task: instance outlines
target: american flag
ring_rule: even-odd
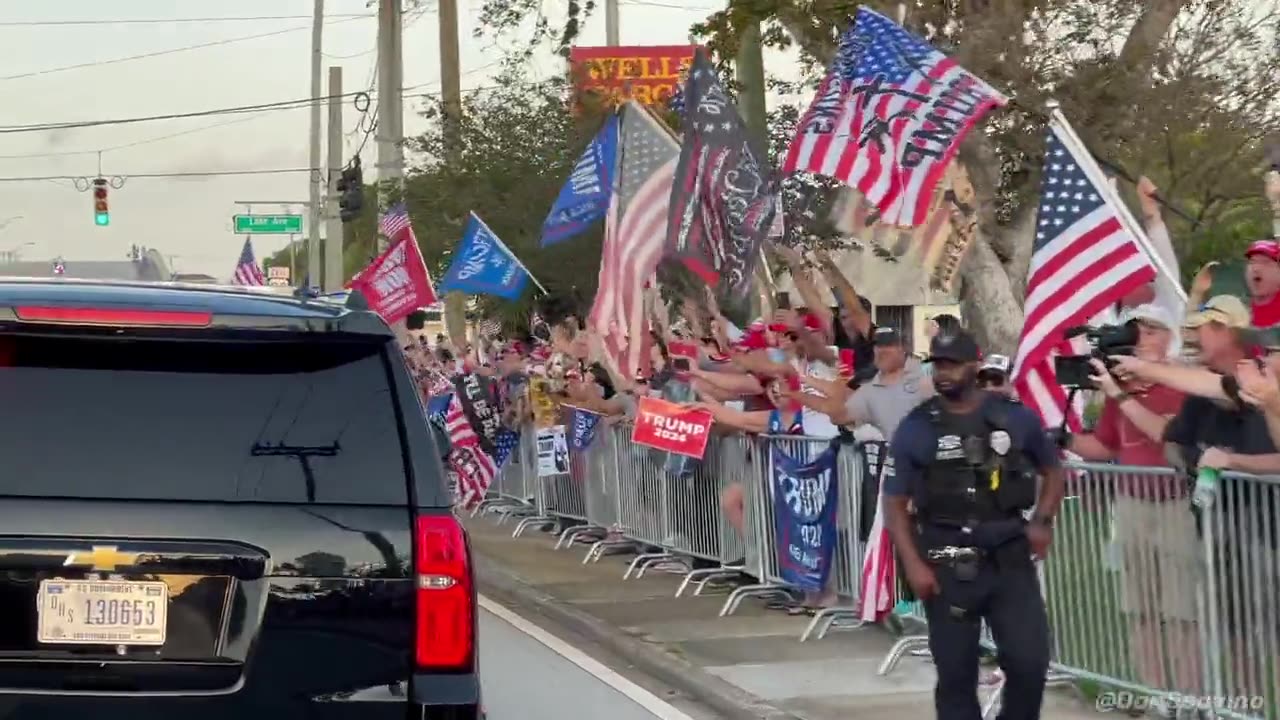
[[[1065,409],[1067,393],[1055,382],[1054,357],[1075,354],[1079,351],[1065,335],[1065,330],[1089,323],[1128,293],[1154,279],[1157,274],[1150,258],[1122,223],[1116,210],[1096,180],[1105,181],[1103,174],[1086,151],[1074,151],[1071,136],[1057,116],[1050,123],[1035,240],[1024,304],[1025,318],[1014,371],[1014,383],[1022,401],[1038,413],[1047,426],[1058,426],[1066,415],[1070,424],[1078,426],[1077,411]]]
[[[787,173],[806,171],[831,177],[859,189],[881,212],[885,222],[914,227],[926,221],[933,191],[966,134],[991,107],[1004,105],[1008,99],[925,42],[879,14],[860,7],[854,25],[844,34],[839,51],[793,138],[782,169]]]
[[[493,459],[480,447],[479,439],[465,413],[458,397],[454,393],[445,418],[445,426],[452,448],[449,457],[450,464],[458,477],[458,497],[463,507],[472,508],[484,498],[497,472],[497,467]]]
[[[477,329],[482,337],[489,338],[495,337],[501,332],[502,326],[500,321],[490,318],[486,318],[478,323]]]
[[[245,286],[265,286],[265,279],[262,270],[255,259],[250,239],[246,239],[233,274],[232,282],[236,285]]]
[[[634,376],[648,356],[650,341],[643,299],[645,286],[654,274],[663,254],[668,212],[679,147],[674,138],[643,107],[629,100],[622,113],[620,140],[619,186],[613,195],[607,217],[597,295],[589,317],[590,325],[605,341],[605,347],[619,372]]]
[[[719,283],[730,298],[744,298],[749,290],[752,271],[758,259],[760,245],[771,230],[778,199],[764,153],[751,141],[748,129],[719,80],[714,66],[704,50],[697,50],[684,92],[691,108],[686,116],[681,153],[673,184],[667,230],[667,255],[681,260],[710,286]]]
[[[379,232],[390,241],[394,242],[400,238],[400,234],[412,228],[406,206],[403,202],[387,208],[381,216],[379,222]]]

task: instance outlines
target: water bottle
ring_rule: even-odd
[[[1198,472],[1192,498],[1193,503],[1197,508],[1206,509],[1212,506],[1215,500],[1220,473],[1216,468],[1200,468]]]

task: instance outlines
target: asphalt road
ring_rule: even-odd
[[[485,609],[480,616],[481,679],[488,720],[573,720],[577,718],[608,718],[614,720],[694,720],[689,716],[600,666],[589,672],[568,659],[565,655],[581,660],[580,652],[551,639],[560,652],[530,635],[530,631],[545,638],[545,633],[515,618],[509,621]]]

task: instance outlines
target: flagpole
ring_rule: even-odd
[[[1060,110],[1060,104],[1055,100],[1050,100],[1046,105],[1050,112],[1051,124],[1055,123],[1062,132],[1063,139],[1074,156],[1088,161],[1082,163],[1082,170],[1098,190],[1113,206],[1122,225],[1142,246],[1155,268],[1171,282],[1183,303],[1188,299],[1180,279],[1167,267],[1161,254],[1157,252],[1153,244],[1103,172],[1089,151]]]
[[[517,255],[512,251],[505,244],[487,225],[473,210],[471,214],[489,234],[499,246],[501,246],[512,258],[516,263],[528,276],[544,295],[549,295],[548,291],[544,288],[536,278],[521,261]]]

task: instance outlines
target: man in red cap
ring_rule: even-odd
[[[1253,242],[1246,251],[1247,266],[1245,272],[1245,279],[1251,300],[1252,326],[1262,328],[1280,324],[1280,241],[1274,238]]]

